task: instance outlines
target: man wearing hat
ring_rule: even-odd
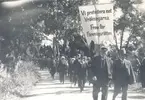
[[[113,68],[113,77],[114,87],[114,91],[113,100],[115,100],[116,97],[120,92],[122,89],[122,100],[127,100],[127,96],[128,84],[133,84],[135,80],[135,78],[132,66],[130,61],[126,59],[125,55],[128,56],[124,53],[126,52],[122,50],[120,51],[120,55],[118,55],[118,58],[114,61]]]
[[[107,100],[108,91],[108,87],[109,81],[110,81],[112,77],[111,64],[110,57],[109,59],[106,55],[107,49],[104,45],[103,47],[102,45],[100,53],[97,52],[95,56],[95,57],[92,58],[91,66],[94,78],[93,76],[93,100],[98,100],[98,94],[100,91],[101,89],[102,91],[102,99],[100,100]]]

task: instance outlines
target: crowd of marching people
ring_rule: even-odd
[[[79,85],[81,91],[83,91],[83,89],[88,79],[89,81],[89,76],[91,79],[90,75],[89,66],[90,68],[89,64],[90,58],[82,55],[83,54],[79,54],[73,58],[68,58],[64,56],[61,56],[59,61],[58,64],[55,64],[55,66],[51,67],[49,69],[51,75],[54,80],[54,74],[57,73],[58,73],[60,82],[63,83],[65,82],[65,78],[68,77],[71,83],[72,81],[72,84],[77,85],[78,83],[78,87]],[[52,64],[56,63],[55,62],[52,61],[54,60],[50,61],[54,63]]]
[[[141,63],[136,55],[134,58],[134,63],[132,63],[128,58],[128,56],[123,49],[122,51],[121,49],[120,53],[115,56],[115,58],[113,58],[108,54],[107,53],[107,48],[103,47],[101,47],[101,51],[94,54],[93,57],[89,57],[85,56],[82,52],[78,51],[76,56],[70,58],[64,55],[61,55],[60,58],[56,59],[50,59],[49,68],[50,73],[53,79],[54,79],[55,74],[58,73],[60,82],[63,84],[64,84],[67,76],[67,78],[69,77],[70,82],[75,85],[78,85],[79,89],[80,87],[80,92],[82,92],[85,86],[85,82],[89,82],[89,84],[93,84],[93,100],[98,100],[98,94],[102,89],[102,100],[107,100],[108,89],[110,85],[110,84],[114,83],[114,91],[113,100],[115,100],[116,97],[120,92],[122,89],[122,100],[127,100],[127,95],[128,85],[134,84],[136,82],[141,82],[143,88],[145,88],[145,58],[144,58]]]

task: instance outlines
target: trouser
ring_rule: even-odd
[[[80,89],[80,92],[82,92],[84,88],[85,84],[85,78],[79,78],[78,81],[78,85]]]
[[[90,72],[88,72],[88,74],[87,78],[89,82],[89,86],[92,82],[93,74]]]
[[[55,73],[51,73],[51,76],[54,80],[54,77]]]
[[[74,85],[76,85],[78,80],[78,78],[76,74],[73,74],[73,81]]]
[[[55,71],[50,70],[51,77],[54,79]]]
[[[108,92],[108,83],[105,83],[97,81],[96,83],[93,83],[93,100],[98,100],[98,93],[100,92],[100,88],[102,91],[102,96],[101,100],[107,100]]]
[[[64,72],[60,72],[59,75],[60,82],[64,83],[65,73]]]
[[[69,76],[70,82],[73,82],[73,77],[72,73],[69,73]]]
[[[113,100],[115,100],[116,97],[120,92],[122,89],[122,100],[127,100],[127,96],[128,84],[124,84],[122,85],[118,84],[114,84],[114,91]]]

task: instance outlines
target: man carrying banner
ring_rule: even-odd
[[[100,92],[100,88],[102,91],[102,99],[100,100],[107,100],[108,90],[108,86],[109,82],[112,78],[111,64],[110,57],[109,59],[106,55],[107,48],[103,47],[102,46],[100,54],[97,54],[94,58],[93,56],[91,66],[94,77],[93,78],[93,100],[98,100],[98,93]]]

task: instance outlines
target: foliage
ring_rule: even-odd
[[[0,75],[4,77],[1,79],[0,80],[1,81],[0,84],[0,98],[1,100],[5,100],[12,99],[11,97],[22,97],[30,87],[39,80],[39,75],[36,69],[37,64],[36,66],[33,62],[31,62],[19,61],[15,67],[18,68],[14,71],[16,72],[11,74],[13,75],[9,76],[5,71],[7,70],[1,72],[1,74]]]
[[[2,47],[1,54],[1,59],[5,59],[7,54],[12,55],[16,58],[20,55],[27,55],[27,51],[26,53],[28,47],[33,47],[30,49],[38,49],[38,47],[37,47],[45,37],[45,35],[53,34],[57,37],[56,38],[54,45],[58,47],[59,40],[63,39],[65,41],[70,41],[71,37],[75,34],[79,34],[82,32],[80,18],[79,19],[79,14],[78,7],[82,5],[87,5],[92,3],[92,1],[88,0],[61,0],[53,1],[51,0],[46,2],[45,0],[43,1],[36,1],[29,3],[26,5],[22,5],[20,9],[14,8],[8,11],[13,15],[1,19],[5,19],[6,20],[0,22],[3,23],[8,23],[3,25],[9,25],[10,28],[8,30],[3,27],[1,27],[2,30],[0,36],[4,39],[1,43],[1,49]],[[120,39],[119,42],[116,37],[115,39],[117,51],[123,47],[123,40],[125,32],[128,31],[129,37],[127,41],[126,40],[126,45],[125,47],[127,51],[130,43],[130,42],[134,36],[137,36],[142,37],[144,31],[142,31],[144,27],[144,19],[141,13],[139,13],[137,9],[133,6],[136,5],[134,4],[141,3],[141,0],[134,1],[132,0],[115,0],[113,1],[114,5],[114,9],[116,12],[116,9],[120,8],[123,14],[119,19],[114,19],[114,35],[118,34],[119,31],[120,35]],[[86,43],[85,42],[81,42],[81,39],[76,39],[78,44],[78,45],[82,44],[87,47]],[[14,15],[19,15],[17,14],[21,15],[18,19],[18,17],[14,18]],[[32,55],[38,54],[38,50],[34,50],[35,53]],[[20,20],[20,22],[19,23],[16,21]],[[117,44],[120,43],[120,46]],[[30,15],[30,17],[27,16]],[[18,23],[13,23],[16,22]]]
[[[117,9],[117,8],[121,8],[122,13],[123,13],[121,17],[117,19],[114,20],[114,33],[116,45],[117,50],[124,48],[128,51],[130,47],[129,46],[130,43],[132,43],[132,41],[137,40],[133,38],[137,37],[141,37],[141,36],[144,32],[144,24],[143,13],[142,15],[134,5],[142,2],[141,1],[141,0],[136,1],[128,0],[114,0],[115,4],[114,8]],[[125,36],[125,32],[128,31],[128,34],[129,36],[125,44],[125,48],[123,45],[123,39]],[[116,35],[119,31],[120,33],[120,40],[118,41],[116,37]],[[118,43],[120,43],[120,47],[119,48]]]

